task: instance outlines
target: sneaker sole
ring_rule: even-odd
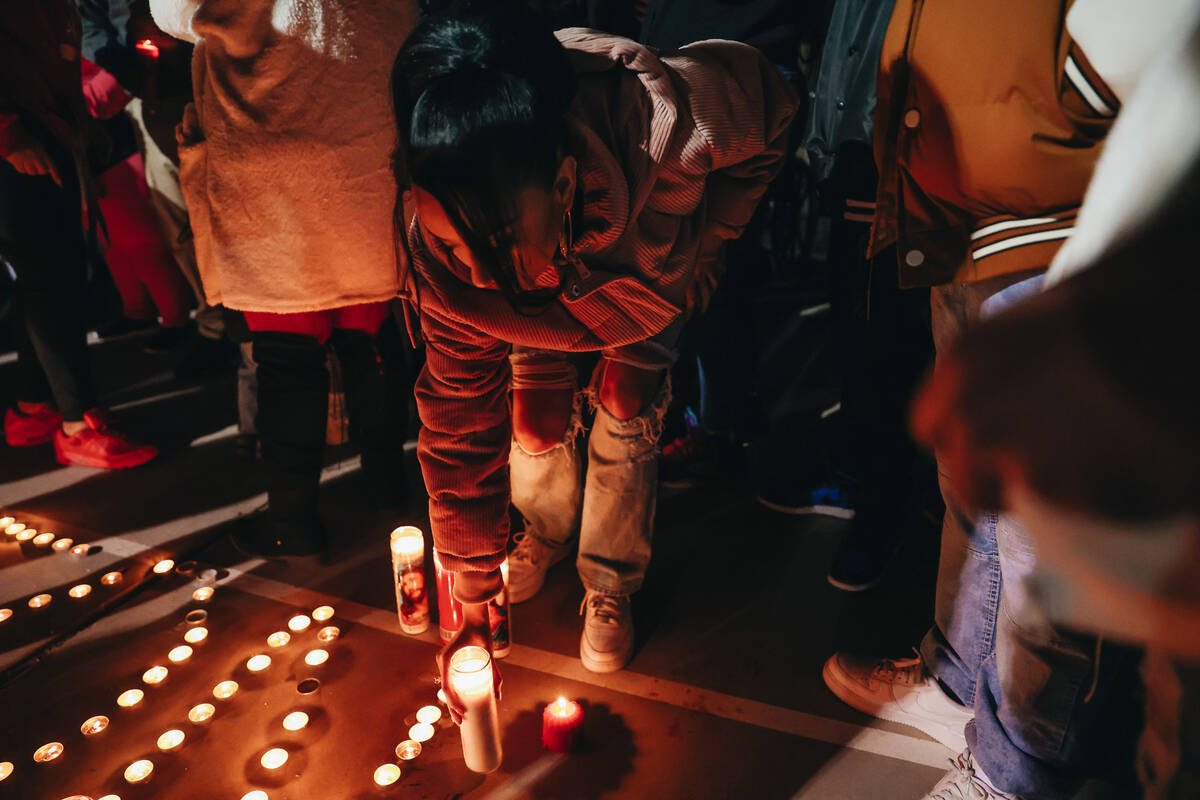
[[[827,516],[842,519],[851,519],[855,517],[855,510],[838,506],[824,505],[820,504],[801,507],[788,506],[772,502],[760,496],[756,495],[757,502],[768,509],[791,515],[816,515]]]
[[[851,584],[840,581],[836,579],[831,575],[827,575],[827,580],[830,585],[842,591],[853,593],[865,591],[875,587],[882,582],[882,576],[878,577],[871,581],[861,584]]]
[[[844,703],[857,710],[877,718],[905,725],[917,729],[931,737],[955,753],[961,753],[967,747],[963,728],[975,715],[966,711],[962,712],[961,721],[947,722],[932,718],[921,716],[899,709],[892,703],[877,704],[858,694],[853,687],[842,682],[839,672],[833,668],[835,658],[831,657],[824,665],[822,676],[827,688]]]
[[[54,440],[55,431],[53,431],[42,437],[15,437],[6,434],[6,440],[9,446],[16,447],[27,447],[39,445],[51,442]]]
[[[586,640],[581,640],[580,657],[582,664],[588,671],[601,674],[610,673],[622,670],[631,661],[633,653],[632,645],[625,653],[614,655],[602,655],[592,649],[586,644]]]
[[[509,602],[515,604],[525,602],[533,598],[544,586],[546,575],[551,568],[566,558],[570,551],[570,547],[554,556],[547,562],[546,569],[539,572],[537,579],[523,585],[514,585],[511,579],[511,564],[510,567],[510,581],[508,586]]]
[[[65,466],[79,466],[112,470],[133,468],[147,463],[157,457],[157,450],[149,455],[140,455],[119,459],[107,459],[102,461],[98,459],[92,459],[84,457],[64,455],[56,449],[56,461]]]

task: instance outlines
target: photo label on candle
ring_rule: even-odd
[[[105,730],[109,724],[109,718],[102,715],[98,715],[90,718],[81,725],[81,732],[86,736],[93,736],[98,734]]]
[[[127,782],[133,784],[144,782],[150,777],[154,770],[154,765],[150,760],[143,759],[132,762],[125,770],[124,777]]]
[[[291,635],[285,631],[277,631],[268,636],[267,642],[270,647],[277,648],[285,646],[291,641]]]

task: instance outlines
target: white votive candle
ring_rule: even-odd
[[[124,771],[124,777],[127,782],[133,784],[144,782],[150,777],[154,770],[154,766],[152,762],[146,759],[141,759],[130,764]]]
[[[268,668],[271,664],[271,657],[264,654],[257,654],[246,661],[246,668],[251,672],[259,672]]]
[[[396,764],[381,764],[374,772],[374,782],[380,786],[388,786],[395,783],[401,776],[401,770]]]
[[[183,743],[186,737],[183,731],[178,729],[171,729],[161,734],[157,740],[157,746],[160,751],[169,752],[179,748]]]
[[[282,748],[271,748],[264,753],[260,760],[261,765],[267,769],[277,769],[285,764],[289,757],[288,751]]]
[[[145,671],[142,677],[143,682],[149,685],[156,685],[165,680],[168,674],[168,670],[165,666],[157,665]]]
[[[307,615],[300,614],[292,617],[288,623],[288,628],[292,631],[298,633],[305,631],[310,627],[312,619]]]
[[[452,687],[465,708],[460,729],[465,765],[476,773],[491,773],[499,767],[502,759],[498,711],[494,690],[491,658],[486,649],[476,646],[467,646],[456,651],[450,660],[449,679]]]

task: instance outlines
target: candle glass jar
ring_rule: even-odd
[[[395,592],[400,628],[407,634],[414,635],[422,633],[428,629],[430,623],[429,602],[424,569],[424,538],[420,530],[412,526],[403,526],[392,531],[390,538]]]
[[[502,759],[498,711],[494,688],[491,656],[486,649],[476,646],[467,646],[456,651],[450,659],[449,681],[465,708],[460,729],[465,765],[476,773],[491,773],[500,766]]]

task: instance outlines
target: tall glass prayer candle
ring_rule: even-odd
[[[424,569],[424,538],[420,530],[412,526],[404,526],[394,529],[390,536],[395,593],[400,626],[403,632],[412,635],[423,633],[429,626],[429,602]]]
[[[491,657],[485,648],[469,646],[456,651],[450,660],[449,682],[465,708],[460,729],[465,765],[476,773],[491,773],[499,767],[502,759],[498,712],[494,689]]]
[[[444,644],[449,642],[463,625],[463,612],[462,605],[454,596],[455,574],[441,566],[440,560],[435,550],[434,561],[437,586],[439,617],[439,634]],[[511,621],[507,587],[508,568],[507,560],[501,565],[501,573],[504,584],[501,592],[488,603],[489,624],[491,631],[494,657],[501,658],[507,656],[511,649]]]

